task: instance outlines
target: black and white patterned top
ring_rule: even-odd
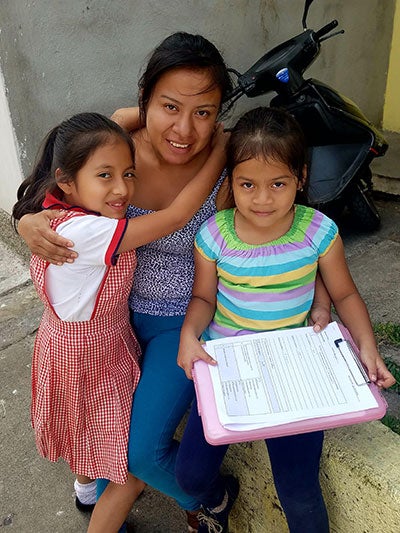
[[[216,183],[212,191],[199,210],[185,226],[179,230],[162,238],[136,249],[137,259],[137,266],[134,276],[133,287],[129,299],[129,307],[135,312],[159,316],[171,316],[184,315],[190,300],[194,276],[194,266],[193,249],[195,236],[202,223],[216,212],[216,196],[226,175],[225,170]],[[131,218],[150,213],[152,211],[129,205],[126,217]]]

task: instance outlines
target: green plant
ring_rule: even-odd
[[[377,340],[378,344],[389,344],[396,347],[400,347],[400,325],[392,322],[380,323],[382,322],[373,324],[374,333]],[[392,359],[388,358],[384,358],[385,364],[396,380],[396,383],[388,390],[396,394],[400,394],[400,367],[398,363]],[[382,419],[381,422],[397,434],[400,434],[400,419],[390,414],[386,414]]]
[[[382,423],[394,432],[400,435],[400,420],[391,415],[386,414],[381,420]]]
[[[400,394],[400,367],[392,360],[388,358],[384,358],[385,363],[388,369],[392,374],[396,380],[396,383],[388,390],[392,390],[395,391]]]
[[[385,342],[396,345],[396,346],[400,346],[400,325],[392,322],[388,322],[386,323],[377,323],[373,324],[374,332],[378,343]]]

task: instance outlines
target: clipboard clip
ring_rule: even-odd
[[[354,349],[352,345],[348,340],[341,338],[334,340],[335,347],[337,347],[346,363],[347,366],[354,380],[357,385],[370,384],[371,382],[365,369],[357,354]],[[347,359],[341,348],[343,342],[345,346],[346,346],[363,378],[363,383],[359,383],[357,377],[359,376],[355,376],[352,369],[349,364]]]

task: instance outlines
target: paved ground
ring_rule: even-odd
[[[27,254],[10,228],[8,219],[0,216],[0,322],[1,328],[0,349],[0,528],[2,533],[78,533],[86,530],[88,518],[75,510],[72,489],[73,476],[63,463],[51,464],[39,457],[36,452],[29,420],[30,384],[30,361],[34,336],[41,315],[41,306],[29,280],[26,258]],[[342,229],[347,254],[351,270],[360,291],[368,305],[373,322],[400,322],[399,289],[400,269],[400,202],[383,198],[377,201],[382,217],[382,229],[370,235],[357,234],[345,224]],[[186,531],[184,515],[172,501],[152,490],[147,489],[132,511],[129,520],[139,533],[180,533]],[[400,360],[399,351],[387,346],[382,346],[382,354]],[[399,413],[398,396],[392,395],[394,412]]]

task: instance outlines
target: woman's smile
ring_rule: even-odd
[[[167,139],[167,141],[172,152],[180,155],[189,153],[192,145],[191,143],[184,143],[171,140]]]
[[[187,149],[190,145],[189,143],[185,144],[183,144],[169,140],[168,142],[170,143],[172,147],[179,149]]]

